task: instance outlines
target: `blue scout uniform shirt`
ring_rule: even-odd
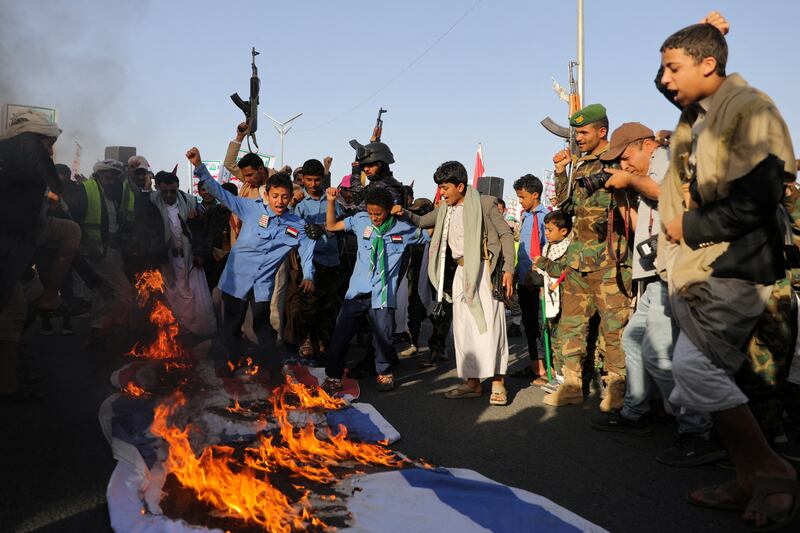
[[[327,202],[325,194],[319,199],[315,199],[306,192],[304,198],[294,207],[293,213],[300,217],[308,224],[322,224],[324,227],[326,220]],[[315,242],[313,261],[321,265],[328,267],[339,266],[339,258],[338,241],[335,234],[326,232]],[[335,204],[337,218],[341,213],[341,208]]]
[[[536,215],[536,220],[539,228],[540,250],[540,254],[546,242],[544,217],[547,213],[546,209],[541,203],[530,212],[524,212],[522,218],[520,232],[517,269],[518,269],[518,284],[524,284],[528,274],[532,268],[531,249],[530,249],[533,231],[534,212]]]
[[[299,251],[304,279],[313,280],[314,271],[312,261],[314,246],[314,241],[306,237],[302,218],[287,212],[278,217],[260,198],[256,200],[236,196],[225,190],[211,177],[205,165],[201,164],[194,173],[209,192],[242,221],[242,229],[234,246],[231,250],[225,267],[221,275],[218,286],[225,293],[241,299],[245,299],[249,291],[253,288],[255,300],[259,302],[271,301],[275,275],[277,270],[291,249],[299,247]]]
[[[355,233],[358,243],[356,263],[345,298],[351,299],[363,294],[371,294],[372,309],[381,309],[381,283],[380,278],[375,271],[370,272],[370,263],[372,235],[375,231],[368,214],[364,212],[360,212],[343,220],[345,231]],[[383,237],[386,256],[387,308],[396,308],[396,291],[399,285],[399,274],[402,255],[408,245],[430,242],[429,233],[396,218],[394,225]]]

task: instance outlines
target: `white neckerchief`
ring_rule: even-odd
[[[446,256],[448,241],[447,243],[451,215],[454,209],[453,207],[447,206],[446,214],[444,219],[443,230],[441,235],[439,253],[439,276],[437,290],[437,302],[442,302],[444,294],[444,280]]]

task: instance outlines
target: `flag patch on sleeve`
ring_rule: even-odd
[[[285,232],[286,234],[291,236],[295,238],[297,238],[299,234],[299,230],[291,226],[288,226]]]
[[[373,230],[373,226],[366,226],[363,233],[363,237],[364,239],[368,239],[372,236]]]
[[[390,236],[392,244],[393,243],[403,243],[403,236],[401,235],[392,235]]]
[[[267,227],[269,223],[269,216],[265,214],[262,214],[259,220],[259,226],[263,228]]]

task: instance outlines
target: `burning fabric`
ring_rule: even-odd
[[[159,271],[151,270],[139,274],[135,285],[139,307],[151,306],[150,322],[157,327],[157,339],[147,347],[141,347],[138,342],[131,350],[130,355],[137,357],[153,359],[169,359],[185,357],[186,353],[184,349],[177,340],[179,332],[179,326],[172,312],[157,295],[163,295],[165,290],[163,277]]]
[[[284,367],[284,383],[271,390],[254,361],[243,358],[232,378],[218,378],[208,357],[208,342],[186,351],[178,342],[179,326],[158,296],[164,287],[159,273],[145,273],[137,284],[142,303],[152,306],[151,321],[159,328],[155,343],[130,351],[135,360],[113,374],[112,383],[122,391],[108,398],[100,410],[101,425],[118,461],[107,492],[112,527],[117,531],[170,532],[195,531],[330,531],[337,528],[358,531],[515,531],[540,529],[550,531],[603,531],[542,497],[499,485],[471,471],[441,469],[405,457],[388,447],[401,436],[371,405],[351,402],[359,396],[356,381],[344,380],[345,398],[329,395],[319,386],[320,370],[297,365]]]

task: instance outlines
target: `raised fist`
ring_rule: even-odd
[[[193,147],[187,151],[186,156],[187,158],[194,167],[198,167],[202,162],[199,151],[198,147]]]

